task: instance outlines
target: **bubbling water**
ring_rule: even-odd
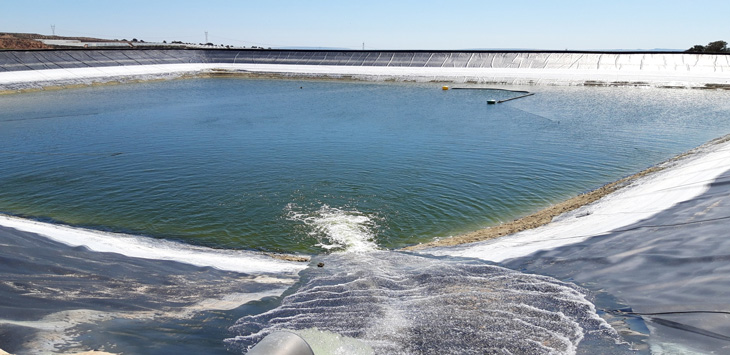
[[[356,210],[345,210],[324,205],[316,211],[309,213],[300,211],[301,208],[294,204],[288,204],[287,209],[287,216],[289,220],[302,222],[310,228],[309,235],[315,238],[320,242],[316,245],[326,250],[356,252],[354,253],[376,251],[378,247],[375,241],[376,219]]]
[[[578,286],[543,276],[526,274],[472,260],[439,259],[396,252],[377,251],[369,253],[337,253],[323,256],[317,261],[324,262],[325,266],[304,270],[299,289],[284,298],[278,307],[262,314],[243,317],[230,329],[236,336],[225,341],[234,350],[245,351],[271,332],[284,329],[312,334],[336,334],[362,342],[378,354],[473,354],[494,353],[575,354],[580,343],[587,337],[605,352],[618,347],[618,335],[596,312],[594,305],[587,300],[586,292]]]

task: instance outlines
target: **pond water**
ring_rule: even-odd
[[[394,248],[482,228],[510,220],[637,171],[728,132],[730,126],[728,93],[682,90],[534,87],[537,95],[497,105],[486,105],[487,100],[519,96],[514,92],[495,90],[441,90],[439,85],[219,79],[197,79],[0,96],[0,187],[0,212],[83,227],[177,240],[192,244],[221,248],[313,253],[352,248]]]

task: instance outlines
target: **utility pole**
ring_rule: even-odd
[[[365,48],[365,42],[363,42],[362,45],[362,49],[364,52]]]
[[[55,37],[55,25],[53,24],[51,25],[52,33]]]
[[[208,31],[205,31],[205,42],[206,44],[209,43],[208,40]]]

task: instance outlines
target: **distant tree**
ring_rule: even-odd
[[[714,41],[705,46],[700,45],[696,45],[685,51],[689,53],[730,53],[730,49],[727,46],[728,43],[724,41]]]
[[[693,53],[704,53],[705,51],[705,46],[699,45],[695,45],[686,51],[686,52]]]
[[[725,41],[716,41],[708,44],[705,48],[705,52],[708,53],[717,53],[728,52],[727,44],[729,44]]]
[[[135,38],[134,39],[133,37],[132,42],[136,42],[135,43],[139,41]]]
[[[162,44],[163,42],[163,44],[167,44],[166,40],[163,40]]]

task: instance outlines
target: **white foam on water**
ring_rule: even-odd
[[[375,239],[375,231],[377,224],[374,217],[362,213],[356,210],[345,210],[324,205],[316,211],[311,213],[301,212],[299,207],[294,204],[289,204],[286,209],[289,220],[302,222],[310,228],[309,235],[319,240],[318,246],[326,250],[340,250],[358,253],[374,251],[378,249]]]
[[[245,304],[252,301],[260,300],[266,297],[277,297],[284,293],[289,288],[285,287],[259,292],[239,293],[225,294],[220,297],[206,299],[187,307],[180,311],[178,317],[182,318],[191,316],[193,314],[208,310],[232,310]]]
[[[125,311],[104,311],[85,309],[79,309],[65,310],[49,314],[40,319],[22,321],[0,318],[0,324],[19,326],[33,328],[36,332],[31,339],[24,344],[24,348],[30,351],[29,353],[41,353],[46,354],[57,353],[59,349],[65,348],[69,351],[84,351],[83,341],[79,340],[79,332],[76,327],[83,325],[97,325],[101,323],[118,319],[124,319],[144,322],[162,319],[189,319],[199,312],[214,310],[232,310],[248,302],[281,295],[287,288],[280,288],[261,292],[225,294],[217,298],[205,299],[192,305],[180,307],[173,307],[163,310]],[[4,354],[0,350],[0,355]]]
[[[116,253],[131,257],[158,260],[168,260],[203,267],[212,267],[222,270],[254,274],[263,273],[267,274],[278,273],[295,273],[305,268],[307,264],[278,260],[255,252],[231,250],[223,250],[196,246],[170,241],[117,233],[111,233],[41,222],[4,215],[0,215],[0,225],[40,235],[61,243],[74,247],[83,246],[95,252],[105,252]]]
[[[42,354],[49,354],[56,353],[60,347],[67,347],[72,348],[81,346],[80,342],[76,339],[79,331],[74,328],[82,324],[90,324],[99,323],[117,318],[134,319],[150,319],[154,318],[154,311],[130,312],[120,312],[116,313],[83,309],[73,309],[54,313],[47,315],[40,320],[32,321],[18,321],[6,319],[0,319],[0,324],[4,324],[32,328],[36,331],[33,337],[24,344],[25,349],[30,349],[33,353]],[[1,350],[0,354],[4,354]]]

